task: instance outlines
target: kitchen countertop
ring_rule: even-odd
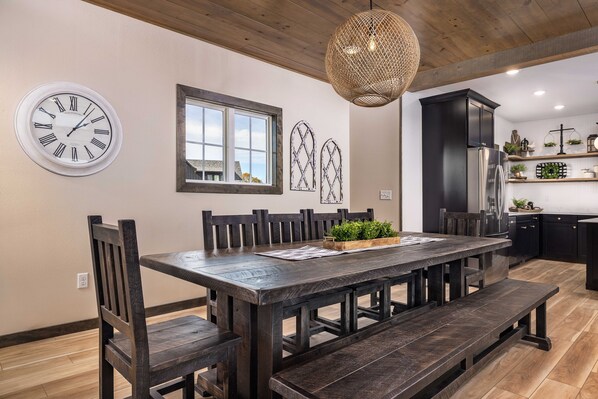
[[[540,214],[559,215],[574,215],[585,216],[594,217],[598,218],[598,213],[594,213],[574,212],[553,212],[545,210],[544,211],[536,213],[522,212],[508,212],[509,216],[513,216],[517,217],[521,216],[540,215]]]
[[[598,218],[595,218],[591,219],[587,219],[578,221],[578,222],[583,223],[594,224],[598,224]]]

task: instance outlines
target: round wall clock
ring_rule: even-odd
[[[68,82],[55,82],[40,86],[26,95],[18,106],[15,119],[15,128],[18,141],[28,156],[39,165],[52,172],[68,176],[84,176],[99,172],[112,163],[118,154],[122,140],[121,126],[116,113],[112,107],[101,95],[86,87]]]

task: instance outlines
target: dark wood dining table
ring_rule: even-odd
[[[263,399],[273,397],[269,387],[269,378],[283,367],[282,329],[283,315],[283,301],[380,278],[394,277],[405,273],[416,272],[416,306],[432,301],[441,306],[445,300],[444,265],[449,263],[451,276],[451,298],[456,298],[463,295],[464,259],[510,246],[512,242],[507,239],[485,238],[402,232],[400,236],[417,236],[443,238],[444,240],[408,246],[401,246],[299,261],[291,261],[258,255],[257,252],[301,247],[306,245],[321,246],[322,241],[307,241],[290,244],[277,244],[209,251],[200,250],[148,255],[142,256],[139,263],[143,266],[216,291],[218,296],[217,319],[220,327],[232,330],[244,338],[238,354],[238,397],[244,399]],[[428,284],[422,277],[423,268],[428,268]]]

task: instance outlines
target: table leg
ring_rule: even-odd
[[[461,259],[449,263],[449,276],[450,296],[450,300],[452,301],[465,296],[464,272],[465,266],[465,259]]]
[[[239,399],[261,399],[278,398],[269,390],[269,381],[271,376],[282,368],[282,303],[258,306],[233,298],[233,331],[242,337],[243,341],[239,348],[237,360],[237,386]],[[218,307],[220,311],[220,301]]]
[[[423,269],[418,269],[412,272],[415,273],[414,284],[414,294],[415,298],[414,303],[415,307],[420,306],[426,303],[426,293],[425,280],[423,277]]]
[[[433,301],[436,302],[437,306],[442,306],[445,302],[445,294],[444,271],[444,263],[439,265],[429,266],[428,269],[428,301],[431,302]]]
[[[264,399],[281,397],[272,392],[269,387],[269,381],[272,375],[281,369],[282,361],[282,303],[275,303],[270,305],[257,306],[257,321],[254,332],[257,334],[257,362],[255,366],[257,369],[257,398]]]

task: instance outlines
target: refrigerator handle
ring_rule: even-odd
[[[505,182],[505,173],[503,167],[499,164],[497,167],[497,177],[498,183],[497,192],[497,200],[498,210],[497,214],[500,220],[502,219],[504,214],[504,206]]]

